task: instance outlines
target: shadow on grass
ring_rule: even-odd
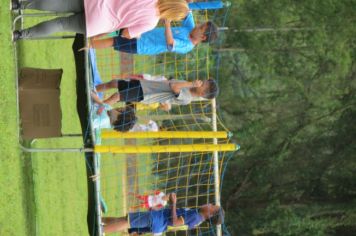
[[[92,140],[88,132],[89,130],[88,118],[89,116],[87,98],[86,84],[85,77],[85,55],[84,51],[77,52],[79,49],[84,47],[84,35],[77,34],[72,47],[75,60],[76,70],[76,81],[77,103],[77,112],[80,120],[83,137],[84,147],[93,147]],[[89,234],[92,236],[97,236],[98,227],[97,222],[95,198],[95,192],[94,183],[89,177],[93,175],[93,171],[94,157],[93,153],[85,153],[85,161],[87,176],[88,200],[88,205],[87,222]]]
[[[34,186],[33,173],[33,167],[32,162],[31,153],[27,153],[21,152],[21,158],[22,160],[20,169],[22,169],[22,180],[23,186],[21,189],[24,197],[22,198],[24,209],[24,214],[26,217],[26,227],[27,235],[36,235],[36,202]],[[31,146],[29,141],[23,143],[24,146]]]
[[[83,51],[79,52],[77,51],[84,46],[84,36],[78,34],[75,39],[72,47],[75,61],[76,69],[77,112],[80,120],[83,137],[84,147],[93,147],[91,138],[88,134],[88,120],[89,114],[88,109],[85,73],[85,55]],[[23,153],[21,153],[21,159],[22,159],[20,168],[22,171],[22,183],[23,185],[22,190],[24,198],[23,199],[24,213],[26,217],[26,235],[37,235],[36,222],[37,217],[36,212],[36,200],[33,175],[33,160],[30,153]],[[93,175],[93,169],[94,157],[93,153],[85,153],[85,163],[87,175],[88,203],[87,221],[88,231],[90,236],[97,236],[98,227],[97,223],[94,182],[88,177]],[[31,143],[27,141],[22,144],[26,147],[30,147]],[[21,48],[21,44],[17,45]]]

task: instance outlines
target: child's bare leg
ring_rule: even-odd
[[[134,210],[142,208],[147,209],[149,209],[145,203],[141,203],[141,204],[130,207],[131,210]]]
[[[112,80],[106,83],[103,83],[96,86],[97,93],[98,92],[102,92],[109,89],[117,89],[118,84],[118,80]]]
[[[120,101],[120,95],[117,91],[117,93],[115,93],[108,98],[103,101],[105,103],[110,105],[114,105],[116,103]]]
[[[95,92],[91,91],[91,97],[93,100],[95,102],[99,104],[103,104],[103,102],[98,96]]]
[[[144,201],[145,200],[145,196],[143,195],[136,195],[136,198],[142,200],[140,201]]]
[[[138,205],[132,206],[130,208],[131,210],[135,210],[141,208],[142,206],[142,204]]]
[[[97,49],[105,49],[103,48],[113,47],[114,43],[114,39],[112,38],[107,38],[105,39],[99,39],[101,40],[96,39],[92,39],[90,40],[91,44],[91,47]]]
[[[128,219],[127,221],[126,217],[118,217],[120,218],[112,217],[104,217],[103,216],[102,221],[104,224],[104,233],[111,233],[124,231],[128,229],[129,228]]]

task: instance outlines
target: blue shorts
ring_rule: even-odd
[[[151,228],[152,222],[151,216],[150,212],[134,212],[128,214],[129,228],[135,229],[139,229],[146,228],[144,229]]]
[[[129,39],[121,37],[121,30],[119,33],[119,36],[114,37],[114,45],[113,45],[115,50],[124,52],[126,53],[137,54],[137,38]]]

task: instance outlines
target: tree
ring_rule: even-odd
[[[227,224],[232,235],[351,235],[356,233],[356,207],[355,203],[356,187],[355,160],[356,136],[354,118],[356,114],[356,51],[354,35],[356,35],[355,22],[356,1],[339,0],[319,1],[314,0],[308,1],[279,0],[265,1],[234,1],[235,5],[229,18],[230,26],[237,29],[276,28],[296,27],[314,29],[302,31],[240,32],[226,35],[227,40],[223,48],[239,48],[245,50],[215,50],[222,55],[219,85],[222,92],[219,97],[220,113],[225,123],[235,132],[234,139],[241,144],[242,149],[230,163],[225,176],[222,196],[223,204],[227,211]]]

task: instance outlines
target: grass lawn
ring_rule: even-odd
[[[87,235],[86,217],[87,207],[87,192],[84,154],[63,153],[59,154],[43,154],[23,155],[18,146],[16,115],[16,94],[14,78],[14,66],[10,31],[11,27],[11,18],[7,1],[1,3],[0,10],[0,30],[2,38],[1,45],[2,56],[0,66],[2,81],[0,88],[2,98],[0,102],[1,111],[0,116],[0,128],[1,132],[0,141],[1,150],[0,155],[1,160],[0,173],[0,189],[1,193],[0,204],[2,208],[0,215],[0,235]],[[54,40],[52,41],[31,41],[20,44],[20,63],[24,66],[43,68],[63,68],[64,72],[61,87],[61,96],[63,133],[80,133],[79,118],[76,113],[75,74],[74,61],[71,49],[72,40]],[[35,147],[53,147],[62,146],[77,147],[82,145],[81,138],[69,138],[62,140],[57,139],[47,140],[41,140],[35,143]]]
[[[2,98],[0,102],[1,111],[0,116],[0,131],[1,129],[0,144],[1,148],[0,153],[1,164],[0,169],[0,203],[2,210],[0,213],[0,235],[31,235],[31,226],[29,209],[33,208],[33,202],[25,197],[31,188],[29,186],[30,176],[23,170],[27,169],[25,158],[19,151],[17,144],[17,140],[16,107],[14,78],[14,70],[12,50],[10,39],[10,16],[8,10],[8,4],[1,3],[0,10],[0,31],[2,38],[0,42],[1,48],[1,58],[0,69],[2,77],[0,87]]]

